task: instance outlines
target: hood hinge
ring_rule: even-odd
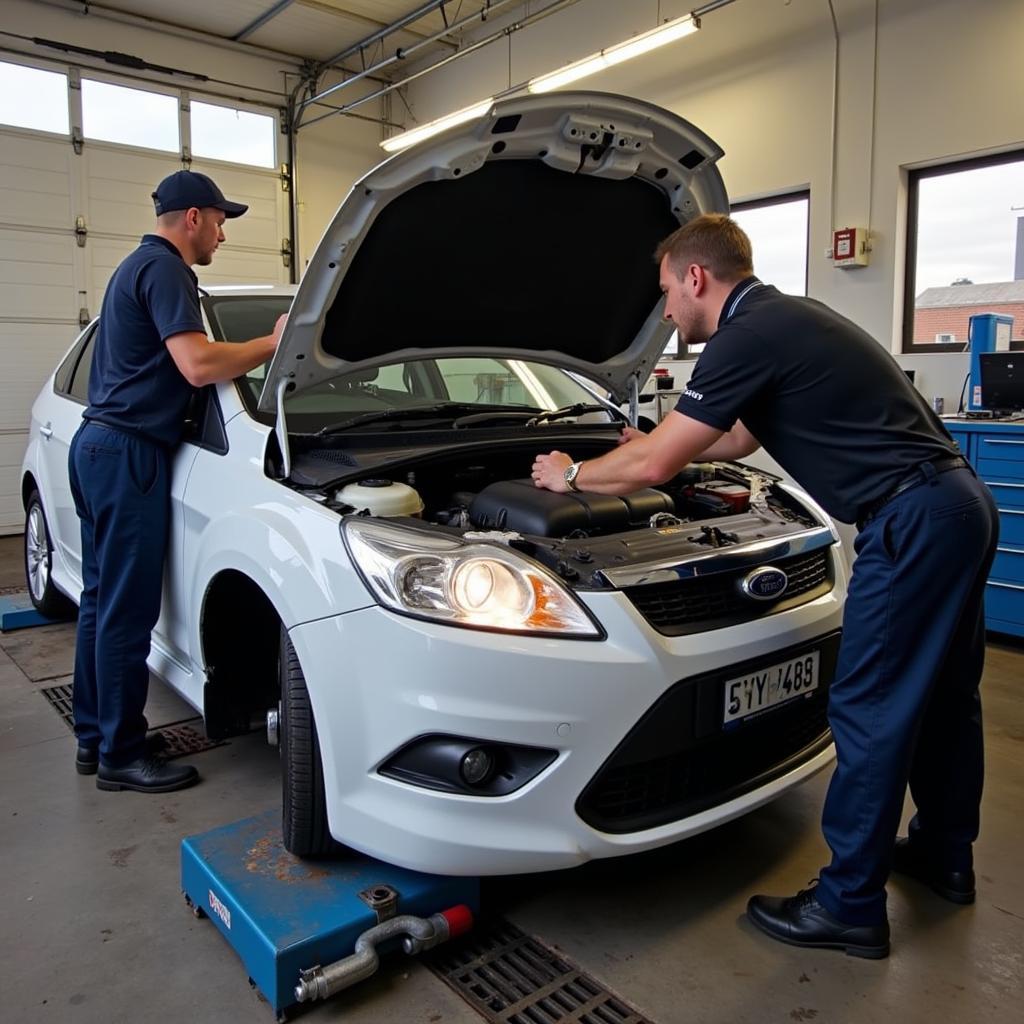
[[[630,376],[629,383],[629,409],[628,416],[630,426],[637,428],[638,424],[639,412],[640,372],[639,370]]]

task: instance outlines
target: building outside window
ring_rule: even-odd
[[[965,351],[971,315],[996,312],[1013,317],[1011,348],[1024,348],[1024,151],[1018,151],[910,171],[908,179],[908,219],[903,352]]]

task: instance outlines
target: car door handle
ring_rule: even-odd
[[[40,432],[44,438],[48,439],[52,437],[54,431],[51,426],[48,424],[45,426],[40,427]]]

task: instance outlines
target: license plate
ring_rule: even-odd
[[[723,725],[728,726],[741,720],[779,706],[791,700],[809,693],[818,687],[820,655],[819,651],[815,650],[793,658],[726,681],[724,689],[724,706]]]

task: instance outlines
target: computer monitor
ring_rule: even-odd
[[[1024,410],[1024,352],[1005,352],[996,352],[980,353],[981,401],[982,408],[996,412],[1011,412]]]

